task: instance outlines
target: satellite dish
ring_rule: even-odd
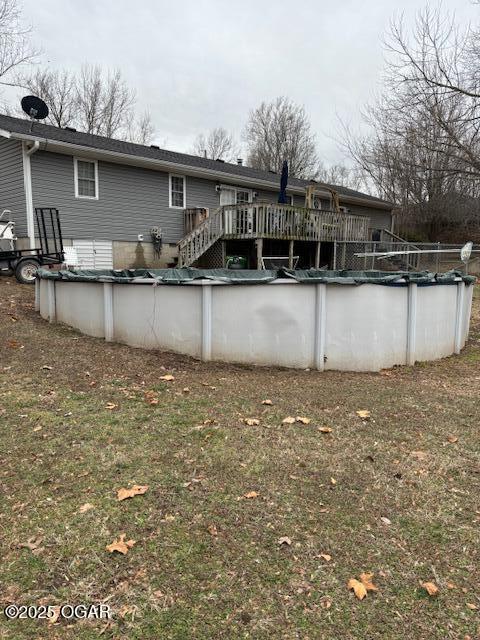
[[[44,101],[36,96],[30,95],[22,98],[21,102],[21,106],[24,112],[33,120],[40,120],[44,119],[48,116],[49,112],[48,107]]]
[[[467,263],[469,260],[471,256],[473,245],[474,244],[470,241],[469,241],[462,247],[461,252],[461,258],[462,262]]]

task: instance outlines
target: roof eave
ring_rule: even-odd
[[[0,135],[9,134],[4,136],[22,141],[40,142],[41,148],[49,151],[98,159],[106,159],[111,162],[153,169],[184,173],[195,177],[212,178],[222,181],[230,181],[236,184],[253,188],[263,187],[272,190],[276,187],[271,181],[254,178],[244,177],[223,171],[218,171],[164,160],[131,155],[115,151],[100,149],[52,139],[30,134],[25,134],[0,130]],[[345,203],[366,205],[370,207],[388,210],[394,208],[391,204],[366,198],[339,194],[340,200]],[[288,185],[288,192],[303,195],[306,187]],[[317,192],[321,197],[330,198],[330,192],[324,191],[319,188]]]

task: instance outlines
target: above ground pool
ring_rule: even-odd
[[[460,352],[468,337],[474,278],[454,271],[445,274],[335,271],[295,271],[205,270],[188,268],[182,269],[107,271],[58,271],[39,270],[36,285],[36,307],[44,319],[69,325],[88,335],[141,348],[169,350],[208,360],[324,370],[371,371],[423,361],[434,360]]]

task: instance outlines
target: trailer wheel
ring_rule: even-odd
[[[39,264],[36,260],[32,259],[26,259],[20,261],[15,268],[15,276],[18,282],[22,284],[34,284],[36,278],[36,274]]]

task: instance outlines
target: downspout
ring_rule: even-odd
[[[395,224],[396,214],[392,212],[391,213],[391,222],[390,229],[391,233],[394,233],[395,231]]]
[[[24,179],[24,187],[26,206],[27,230],[29,241],[29,248],[31,249],[35,248],[35,237],[34,216],[33,199],[32,184],[31,165],[30,156],[38,150],[40,145],[39,141],[37,139],[30,148],[26,142],[22,142],[22,155]]]

